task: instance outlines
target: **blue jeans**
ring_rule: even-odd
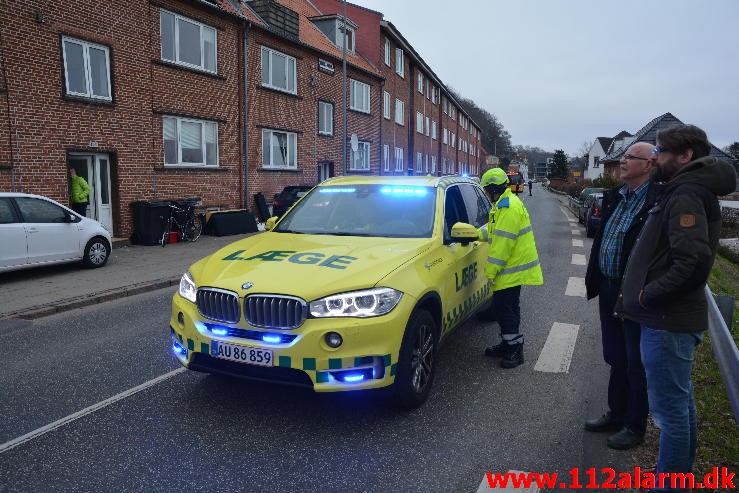
[[[694,349],[702,340],[704,332],[678,333],[658,330],[642,325],[641,342],[642,359],[646,372],[649,407],[656,425],[661,430],[657,467],[657,472],[676,472],[687,473],[692,472],[697,446],[697,425],[691,378]],[[652,491],[678,491],[668,487]]]

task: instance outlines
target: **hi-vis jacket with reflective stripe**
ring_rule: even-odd
[[[482,228],[479,232],[480,240],[490,242],[488,258],[486,266],[486,276],[494,281],[493,291],[497,291],[519,285],[543,285],[543,277],[529,215],[521,200],[512,193],[510,189],[506,189],[494,205],[489,214],[489,222],[486,229]]]

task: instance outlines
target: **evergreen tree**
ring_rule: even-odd
[[[552,167],[548,178],[557,178],[566,180],[568,176],[568,165],[567,158],[563,150],[559,149],[554,152]]]

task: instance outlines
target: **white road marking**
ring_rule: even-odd
[[[573,237],[572,242],[572,246],[575,247],[584,247],[584,243],[583,240],[579,239],[574,239]]]
[[[39,437],[58,428],[123,399],[157,384],[178,374],[186,371],[186,368],[182,367],[141,384],[72,414],[44,426],[24,435],[4,443],[0,445],[0,454],[8,451],[24,443]]]
[[[571,263],[575,265],[586,265],[586,258],[584,254],[578,254],[572,253]]]
[[[534,369],[536,371],[545,372],[564,373],[568,372],[577,338],[579,329],[579,325],[554,322]]]
[[[569,277],[566,289],[565,295],[569,296],[582,297],[586,297],[585,279],[578,277]]]
[[[541,490],[535,484],[528,488],[522,487],[516,488],[512,486],[508,486],[504,488],[500,487],[492,488],[490,487],[486,476],[484,476],[478,488],[476,493],[481,493],[497,491],[500,492],[510,492],[533,493],[537,493]],[[527,472],[512,470],[507,471],[513,474],[527,474]]]
[[[568,220],[569,221],[571,220],[570,216],[564,207],[560,206],[560,210],[563,214]]]
[[[572,229],[571,231],[572,235],[578,236],[581,235],[581,231],[578,229]]]

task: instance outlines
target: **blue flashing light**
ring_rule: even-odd
[[[344,376],[344,381],[349,383],[360,382],[364,380],[365,376],[362,374],[351,374]]]
[[[462,177],[469,177],[469,174],[465,172],[466,173],[462,173]]]
[[[268,335],[270,334],[262,336],[262,340],[265,342],[274,344],[278,344],[282,342],[282,337],[278,335]]]
[[[383,187],[379,190],[384,194],[397,195],[424,195],[428,193],[426,188],[408,187]]]
[[[208,327],[204,323],[199,321],[195,321],[194,323],[195,327],[198,331],[199,332],[204,334],[208,332]]]
[[[219,336],[226,336],[228,333],[227,329],[218,327],[213,327],[210,329],[213,334]]]
[[[356,188],[338,188],[326,187],[324,188],[319,188],[319,193],[352,193],[356,192]]]
[[[187,353],[186,352],[185,348],[178,343],[173,341],[172,347],[173,351],[176,355],[184,355]]]

